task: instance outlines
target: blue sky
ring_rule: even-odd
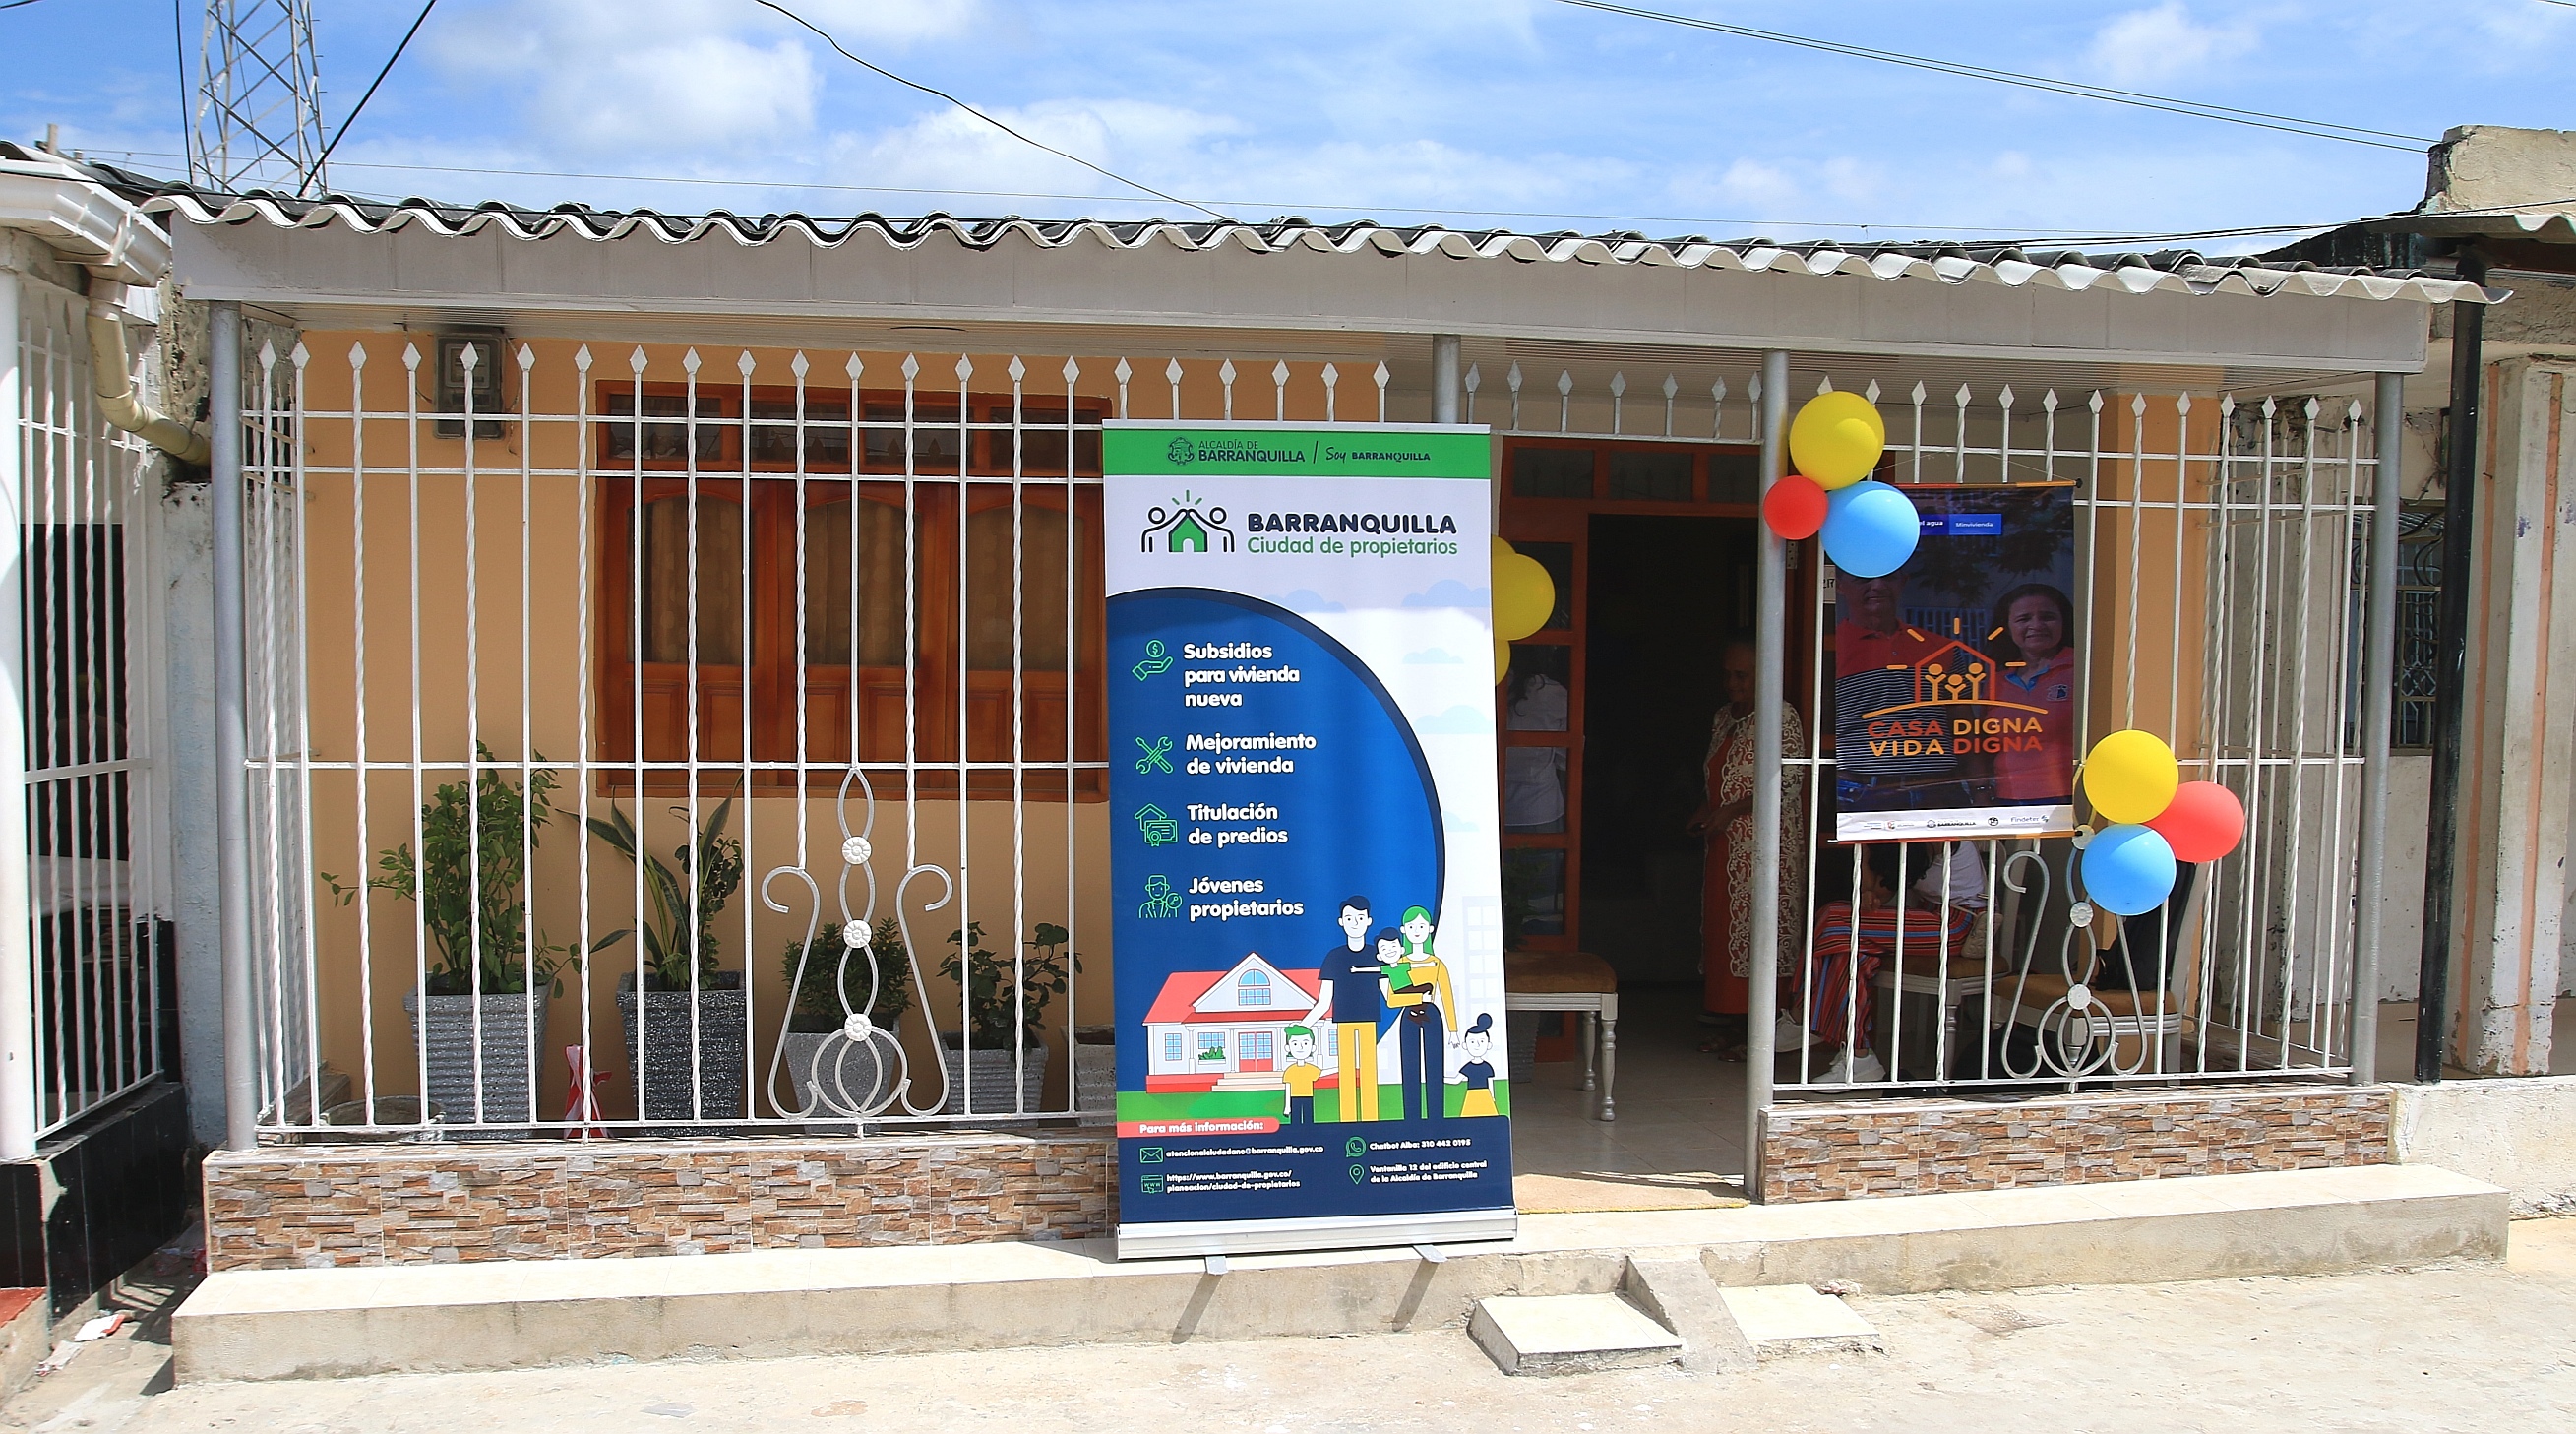
[[[1433,220],[1468,227],[1866,238],[2157,233],[2267,224],[2314,224],[2410,206],[2422,193],[2422,156],[2254,130],[1868,63],[1531,0],[1304,0],[1292,4],[927,0],[786,0],[856,51],[1125,175],[1242,218]],[[1175,210],[994,132],[968,116],[852,65],[751,0],[445,0],[334,157],[334,187],[357,193],[747,211],[1143,216]],[[1670,0],[1661,8],[1830,39],[2430,137],[2460,122],[2566,127],[2576,118],[2576,7],[2535,0],[2392,3],[1716,3]],[[0,133],[30,140],[57,123],[67,146],[165,173],[180,168],[181,101],[171,0],[45,0],[0,14],[11,76],[0,96]],[[335,127],[418,10],[415,0],[314,0],[326,114]],[[692,183],[518,175],[508,170],[680,178]],[[201,0],[179,0],[192,65]]]

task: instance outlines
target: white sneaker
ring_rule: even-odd
[[[1887,1072],[1884,1064],[1874,1052],[1864,1051],[1855,1059],[1851,1051],[1846,1047],[1817,1079],[1821,1084],[1856,1084],[1879,1083],[1887,1080]]]
[[[1812,1036],[1805,1028],[1786,1015],[1778,1017],[1774,1035],[1775,1053],[1786,1054],[1802,1050],[1812,1043]]]

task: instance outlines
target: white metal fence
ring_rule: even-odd
[[[2183,875],[2170,902],[2140,918],[2114,918],[2082,901],[2076,839],[1894,844],[1879,857],[1914,916],[1853,940],[1829,908],[1861,906],[1858,867],[1831,845],[1835,757],[1827,644],[1833,613],[1830,583],[1809,583],[1789,696],[1802,714],[1806,750],[1785,752],[1784,860],[1792,873],[1791,931],[1783,940],[1779,1086],[1827,1093],[2349,1074],[2363,756],[2361,627],[2370,578],[2365,558],[2379,475],[2365,405],[2355,398],[2123,393],[2040,384],[2036,404],[2011,381],[1912,383],[1893,392],[1871,376],[1836,383],[1834,360],[1800,360],[1788,405],[1833,386],[1859,388],[1887,417],[1893,483],[1906,484],[2074,484],[2079,592],[2078,754],[2108,731],[2143,726],[2173,741],[2187,779],[2218,781],[2246,804],[2248,833],[2236,852]],[[1516,434],[1742,445],[1761,441],[1761,378],[1753,363],[1631,384],[1622,370],[1586,385],[1570,366],[1509,364],[1500,387],[1471,367],[1466,412]],[[1909,623],[1943,616],[1908,607]]]
[[[1105,1046],[1084,1023],[1106,1007],[1106,965],[1080,962],[1100,919],[1106,755],[1099,692],[1099,422],[1136,409],[1255,415],[1234,365],[868,353],[368,335],[264,346],[245,364],[246,622],[263,1124],[278,1131],[342,1122],[378,1134],[436,1122],[455,1132],[848,1128],[858,1119],[941,1123],[1105,1111]],[[1388,372],[1280,362],[1267,371],[1266,413],[1379,418]],[[350,1099],[337,1113],[285,1097],[340,1088]]]
[[[320,1115],[283,1097],[348,1077],[352,1134],[741,1130],[1108,1115],[1107,963],[1081,961],[1107,931],[1097,425],[1110,416],[1368,421],[1391,416],[1385,364],[715,348],[469,335],[315,334],[246,363],[247,618],[264,1122],[311,1135]],[[2103,932],[2070,916],[2065,843],[1979,844],[1984,886],[1974,933],[1974,974],[1941,948],[1846,959],[1845,978],[1880,995],[1877,1041],[1855,1006],[1836,1045],[1884,1051],[1886,1077],[1832,1067],[1812,1044],[1793,1083],[1820,1088],[2335,1071],[2347,1059],[2355,756],[2342,748],[2353,552],[2373,474],[2349,400],[2254,411],[2223,398],[1876,391],[1888,413],[1899,482],[2076,482],[2088,615],[2114,646],[2086,652],[2084,739],[2131,722],[2173,733],[2188,770],[2230,784],[2254,815],[2247,842],[2164,911]],[[1467,418],[1510,431],[1745,443],[1760,394],[1750,360],[1641,386],[1467,376]],[[1793,808],[1806,936],[1790,961],[1819,971],[1814,914],[1839,898],[1809,871],[1823,813]],[[1820,648],[1802,653],[1812,743],[1792,764],[1830,780]],[[2135,952],[2115,1000],[2095,946]]]
[[[15,446],[19,628],[13,635],[18,690],[24,702],[25,805],[36,1134],[53,1132],[164,1074],[170,903],[169,838],[162,766],[161,606],[156,565],[160,494],[148,489],[147,447],[106,425],[96,408],[82,297],[30,273],[0,272],[0,285],[14,285],[17,425],[4,439]]]
[[[2362,756],[2345,709],[2356,697],[2362,582],[2350,558],[2367,536],[2376,471],[2360,401],[2086,393],[2070,404],[2046,390],[2033,415],[2007,386],[1980,400],[1967,385],[1937,399],[1918,384],[1890,407],[1898,483],[2075,482],[2077,556],[2076,752],[2110,731],[2142,726],[2176,745],[2186,777],[2228,786],[2249,814],[2244,844],[2215,863],[2184,867],[2173,898],[2146,916],[2118,919],[2086,902],[2076,863],[2089,826],[2071,840],[1972,843],[1976,880],[1948,879],[1967,865],[1967,848],[1898,846],[1894,887],[1927,910],[1929,937],[1900,919],[1880,942],[1820,937],[1830,903],[1860,906],[1859,870],[1818,857],[1793,965],[1806,974],[1795,1011],[1796,1084],[1813,1086],[2012,1085],[2036,1082],[2213,1079],[2348,1071]],[[1818,721],[1802,760],[1821,790],[1833,780],[1834,740]],[[1811,714],[1827,704],[1821,651],[1807,695]],[[1821,593],[1807,629],[1821,640],[1827,617]],[[1807,804],[1809,831],[1824,831],[1823,803]]]

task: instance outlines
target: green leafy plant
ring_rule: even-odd
[[[531,769],[524,789],[510,781],[490,749],[477,741],[477,756],[489,766],[473,781],[440,785],[421,809],[421,850],[417,857],[408,842],[384,850],[363,886],[414,901],[439,959],[427,972],[426,989],[431,995],[524,994],[530,974],[561,995],[560,968],[576,947],[527,936],[528,907],[523,897],[528,855],[550,819],[561,814],[548,801],[558,781],[552,768]],[[361,887],[320,872],[339,904],[352,902]],[[603,949],[628,935],[623,929],[594,941],[592,950]]]
[[[971,1044],[975,1049],[1002,1050],[1012,1048],[1015,1026],[1023,1033],[1025,1045],[1034,1046],[1042,1042],[1045,1016],[1053,1000],[1069,988],[1068,957],[1073,972],[1081,970],[1079,954],[1068,953],[1069,931],[1057,924],[1040,922],[1025,945],[1029,953],[1015,966],[982,945],[986,939],[979,921],[949,936],[950,951],[940,960],[939,973],[960,983],[966,991]]]
[[[1204,1061],[1215,1061],[1220,1062],[1226,1059],[1226,1052],[1221,1048],[1212,1047],[1200,1050],[1197,1059]]]
[[[797,970],[809,947],[803,942],[789,942],[785,948],[781,973],[791,988],[791,1030],[811,1032],[838,1030],[846,1017],[837,983],[841,978],[844,926],[840,923],[827,923],[815,932],[800,984]],[[875,1000],[866,1013],[877,1026],[890,1027],[912,1004],[910,964],[898,923],[890,916],[875,923],[867,946],[876,963]],[[851,961],[846,989],[852,1006],[869,999],[870,979],[864,963]]]
[[[608,818],[588,818],[588,829],[631,864],[641,867],[651,912],[642,927],[647,990],[689,991],[693,966],[702,976],[716,971],[720,948],[714,923],[743,882],[744,868],[741,840],[725,834],[734,799],[730,794],[709,816],[703,828],[671,853],[678,867],[642,849],[638,830],[622,809],[612,804]],[[686,821],[688,809],[677,805],[670,810]]]

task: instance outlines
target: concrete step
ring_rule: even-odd
[[[1460,1324],[1487,1297],[1638,1293],[1631,1264],[1690,1260],[1724,1287],[1835,1284],[1874,1294],[2337,1271],[2504,1254],[2507,1193],[2430,1166],[2377,1166],[1775,1206],[1522,1216],[1516,1239],[1450,1247],[1438,1263],[1401,1249],[1234,1257],[1220,1274],[1196,1258],[1117,1262],[1105,1241],[769,1251],[689,1257],[216,1272],[174,1315],[178,1379],[254,1379],[561,1365],[612,1358],[761,1357],[1365,1333]]]
[[[1651,1366],[1674,1362],[1682,1355],[1683,1339],[1615,1294],[1581,1294],[1545,1296],[1494,1296],[1479,1301],[1470,1320],[1469,1334],[1506,1374],[1545,1376]]]
[[[1734,1322],[1759,1359],[1798,1354],[1881,1352],[1882,1346],[1875,1327],[1841,1300],[1803,1284],[1722,1289],[1720,1297]]]

